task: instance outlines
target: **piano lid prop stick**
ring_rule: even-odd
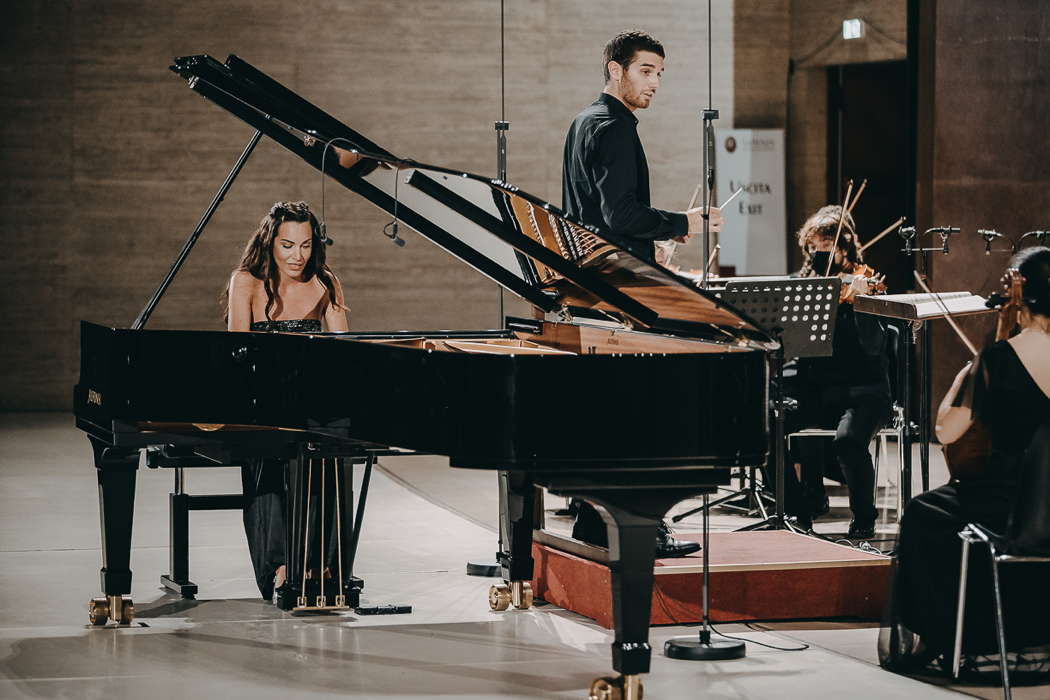
[[[865,178],[862,182],[856,194],[853,199],[852,203],[849,204],[847,210],[848,213],[852,213],[863,192],[866,187],[868,180]]]
[[[941,308],[943,317],[957,334],[961,340],[974,357],[977,357],[979,353],[974,345],[957,324],[938,293],[932,292],[922,279],[918,272],[913,269],[913,274],[918,284],[923,291],[933,297]]]
[[[903,224],[906,220],[906,217],[902,216],[874,237],[873,239],[861,246],[859,246],[858,251],[862,252]]]
[[[835,258],[835,254],[840,236],[845,214],[847,213],[846,205],[850,201],[853,185],[853,181],[851,178],[848,183],[844,199],[843,204],[840,208],[840,215],[837,226],[836,233],[829,257],[824,276],[830,276],[830,270]]]

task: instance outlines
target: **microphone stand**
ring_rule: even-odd
[[[710,554],[709,531],[709,494],[703,494],[702,540],[703,573],[702,578],[702,624],[697,637],[679,637],[666,640],[663,653],[670,658],[688,660],[724,660],[742,658],[747,653],[744,642],[735,640],[713,641],[709,612]],[[711,0],[707,1],[708,57],[708,107],[702,111],[703,126],[702,165],[703,178],[702,197],[703,216],[702,235],[703,254],[702,261],[704,265],[700,285],[704,290],[709,287],[708,276],[709,260],[711,248],[709,206],[714,183],[714,167],[712,150],[714,141],[713,122],[720,114],[711,105],[712,95],[711,84],[712,68],[711,33]]]
[[[505,118],[505,93],[504,74],[505,70],[504,51],[504,0],[500,0],[500,19],[501,119],[495,122],[497,177],[502,183],[507,183],[507,134],[511,124]],[[487,577],[498,577],[501,571],[499,561],[504,549],[502,522],[504,518],[503,505],[508,487],[508,473],[500,471],[498,475],[498,488],[501,513],[496,561],[468,561],[466,567],[467,574],[472,576]],[[498,300],[499,306],[498,327],[503,328],[505,323],[504,296],[503,286],[498,285]]]

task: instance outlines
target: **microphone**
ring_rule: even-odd
[[[405,242],[398,234],[398,221],[395,219],[383,226],[383,234],[387,236],[397,247],[404,247]]]
[[[985,254],[989,256],[992,251],[992,242],[997,238],[1004,238],[1004,235],[994,230],[990,230],[978,229],[977,232],[985,241]]]
[[[327,235],[326,224],[324,221],[321,221],[319,226],[320,232],[320,240],[327,246],[331,246],[334,244],[334,240]]]
[[[916,226],[908,226],[906,227],[901,227],[898,232],[904,240],[905,247],[903,251],[907,254],[912,254],[912,242],[916,234]]]

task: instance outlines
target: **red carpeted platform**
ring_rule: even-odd
[[[881,615],[889,584],[890,558],[787,531],[721,532],[711,534],[711,579],[710,600],[712,621],[856,617],[876,619]],[[607,628],[612,628],[610,574],[608,565],[557,549],[556,545],[534,542],[535,575],[532,585],[536,597],[586,616]],[[700,602],[703,551],[689,557],[656,561],[651,624],[676,624],[697,622],[701,619]],[[700,539],[697,535],[675,535],[680,539]]]

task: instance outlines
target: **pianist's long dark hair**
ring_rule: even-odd
[[[265,310],[266,321],[270,319],[270,313],[276,302],[279,273],[273,254],[273,247],[280,225],[286,222],[309,222],[312,231],[311,254],[303,271],[303,280],[308,281],[316,276],[326,289],[330,304],[339,309],[332,273],[326,263],[326,246],[322,241],[319,222],[305,201],[290,202],[276,202],[262,219],[246,245],[240,262],[235,271],[247,271],[255,278],[263,281],[267,299]],[[229,318],[229,295],[228,286],[223,295],[225,319]]]

